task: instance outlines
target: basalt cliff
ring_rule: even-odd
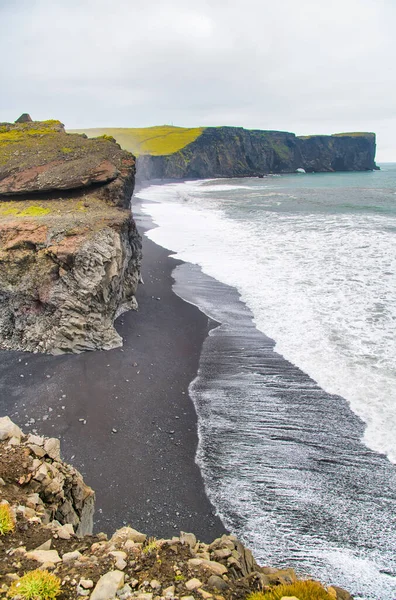
[[[363,171],[377,169],[375,162],[376,141],[374,133],[352,133],[296,137],[293,133],[274,131],[248,130],[236,127],[208,127],[193,141],[177,151],[168,154],[158,155],[143,153],[138,157],[138,180],[167,179],[181,179],[262,176],[271,173],[290,173],[302,169],[307,172]]]
[[[135,292],[139,279],[141,241],[130,212],[130,203],[135,181],[135,157],[109,138],[88,139],[84,136],[67,134],[59,121],[33,122],[28,118],[14,124],[0,123],[0,348],[38,352],[59,353],[111,348],[121,345],[122,341],[114,327],[115,318],[127,309],[136,308]]]

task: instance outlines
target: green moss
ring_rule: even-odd
[[[108,136],[112,137],[125,149],[136,155],[140,155],[145,154],[157,156],[174,154],[196,140],[203,132],[205,128],[186,128],[167,125],[144,128],[114,128],[86,129],[84,132],[90,137]],[[79,130],[74,133],[82,133],[83,131]]]
[[[73,152],[73,149],[68,147],[63,147],[62,146],[61,151],[66,154]]]
[[[20,207],[18,202],[14,202],[10,207],[10,203],[0,203],[0,216],[30,217],[38,217],[43,216],[49,213],[51,209],[36,205],[32,205],[25,208]]]

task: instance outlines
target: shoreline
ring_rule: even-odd
[[[172,536],[181,530],[192,531],[203,541],[210,541],[227,531],[207,497],[201,473],[195,459],[198,440],[196,411],[187,389],[196,376],[202,345],[211,327],[209,319],[197,308],[184,301],[173,292],[171,272],[180,262],[170,258],[167,250],[155,244],[143,235],[143,257],[142,274],[145,284],[139,287],[137,294],[140,311],[123,313],[116,323],[116,328],[125,341],[123,347],[108,351],[58,356],[0,351],[0,410],[2,415],[8,415],[24,429],[61,438],[62,458],[79,469],[87,482],[96,492],[95,531],[111,532],[127,523],[156,537]],[[151,226],[150,220],[139,214],[139,201],[132,205],[140,233]]]

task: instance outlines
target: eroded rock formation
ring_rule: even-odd
[[[66,134],[62,124],[57,121],[0,124],[0,348],[57,353],[114,348],[123,342],[113,326],[114,319],[125,310],[137,308],[135,293],[138,284],[141,254],[141,241],[130,212],[130,201],[134,186],[135,158],[108,138],[88,140],[85,136]]]
[[[161,156],[141,155],[138,160],[138,180],[168,179],[260,176],[270,173],[289,173],[301,168],[308,172],[357,171],[376,169],[375,158],[375,134],[369,133],[338,134],[327,136],[313,136],[299,137],[287,132],[251,130],[235,127],[209,127],[194,141],[179,151],[172,154]]]

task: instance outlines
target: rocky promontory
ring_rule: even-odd
[[[250,551],[233,535],[224,535],[209,544],[199,542],[194,534],[183,532],[169,539],[150,538],[129,526],[122,527],[109,538],[103,533],[92,535],[92,522],[94,493],[84,482],[77,470],[61,461],[59,440],[35,435],[25,435],[8,417],[0,418],[0,596],[16,599],[69,600],[84,597],[94,600],[238,600],[314,599],[319,600],[351,600],[349,593],[335,586],[326,587],[315,581],[298,577],[292,569],[258,565]],[[34,581],[36,595],[23,594]],[[38,593],[50,585],[54,595]]]
[[[374,133],[349,133],[341,134],[297,137],[292,133],[277,131],[247,130],[239,127],[207,127],[195,140],[176,152],[160,155],[141,154],[138,159],[138,180],[167,179],[189,179],[261,176],[272,173],[291,173],[301,169],[308,172],[363,171],[376,169],[375,158],[376,145]]]
[[[26,119],[14,124],[0,123],[0,348],[57,354],[67,352],[113,348],[123,343],[113,324],[116,317],[126,310],[137,307],[135,293],[140,275],[141,241],[130,212],[130,203],[135,181],[135,156],[124,150],[109,136],[93,139],[80,135],[67,134],[59,121],[34,122]]]

